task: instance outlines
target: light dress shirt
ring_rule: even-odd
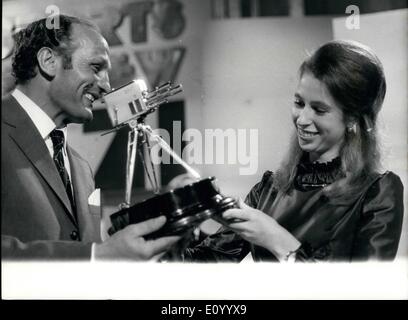
[[[53,158],[54,152],[53,144],[49,134],[56,128],[56,126],[52,119],[33,101],[17,88],[12,93],[12,95],[18,102],[30,118],[39,132],[45,143],[49,151],[51,158]],[[64,127],[58,130],[63,131],[64,137],[63,156],[65,169],[66,169],[70,178],[71,184],[71,189],[73,188],[72,183],[70,166],[69,159],[67,153],[66,147],[67,139],[67,129],[68,128]]]

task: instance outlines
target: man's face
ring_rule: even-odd
[[[72,46],[76,48],[71,57],[72,67],[68,69],[64,68],[64,60],[62,56],[58,56],[58,64],[57,73],[50,85],[49,97],[56,112],[55,117],[63,123],[82,123],[92,120],[92,102],[101,97],[103,93],[110,91],[110,87],[108,73],[111,65],[109,57],[108,46],[106,40],[96,31],[85,26],[74,24],[72,27]]]

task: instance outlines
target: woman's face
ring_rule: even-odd
[[[292,109],[292,116],[297,132],[297,136],[299,144],[302,150],[309,153],[310,161],[327,162],[338,156],[345,134],[346,126],[344,122],[344,118],[343,113],[338,104],[333,98],[326,87],[324,83],[315,78],[311,73],[305,71],[300,80],[295,95],[295,100]]]

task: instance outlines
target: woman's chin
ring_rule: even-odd
[[[312,143],[310,141],[306,141],[303,139],[299,137],[298,138],[298,142],[300,147],[303,151],[308,152],[313,151],[314,148],[313,147]]]

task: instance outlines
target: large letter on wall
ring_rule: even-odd
[[[128,4],[123,7],[123,12],[131,16],[131,26],[132,42],[134,43],[147,42],[147,15],[151,10],[153,6],[153,1],[144,1],[142,2],[133,2]]]

